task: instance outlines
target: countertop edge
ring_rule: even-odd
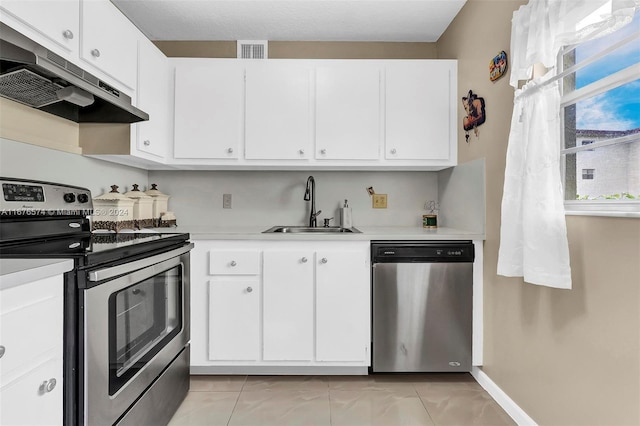
[[[75,263],[70,259],[0,259],[0,290],[2,290],[57,275],[61,275],[73,269]]]

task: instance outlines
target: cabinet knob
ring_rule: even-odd
[[[298,151],[300,155],[304,155],[305,151],[302,149],[301,149]]]
[[[302,257],[301,259],[301,263],[307,263],[308,259],[306,257]]]
[[[151,142],[148,140],[144,140],[143,145],[146,146],[150,146]]]
[[[228,148],[227,150],[227,154],[228,153],[230,154],[234,152],[233,148]]]
[[[233,260],[230,262],[230,266],[235,267],[237,264],[237,262]]]
[[[253,291],[252,287],[247,287],[246,290],[247,293],[251,293]]]
[[[69,40],[73,39],[74,37],[74,35],[72,31],[67,29],[63,33],[63,37]]]
[[[395,155],[397,152],[398,151],[394,148],[390,150],[390,153]]]
[[[4,346],[0,345],[0,358],[2,358],[5,353],[6,350]]]
[[[55,378],[51,378],[51,379],[43,381],[39,388],[40,393],[44,394],[50,392],[54,390],[57,384],[57,382]]]
[[[92,49],[90,53],[91,53],[92,56],[96,58],[100,57],[100,51],[97,49]]]
[[[322,149],[321,148],[320,153],[324,155],[324,153],[325,155],[327,151],[326,149]]]
[[[320,261],[320,263],[325,264],[328,262],[327,258],[322,258]]]

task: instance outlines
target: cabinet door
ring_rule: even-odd
[[[354,64],[337,64],[333,66],[321,66],[316,71],[316,145],[315,159],[375,160],[379,158],[380,134],[380,71],[378,66]]]
[[[171,94],[173,90],[173,77],[168,60],[162,52],[146,39],[139,40],[138,65],[137,106],[149,114],[149,120],[144,122],[136,123],[137,129],[136,148],[140,151],[162,158],[166,157],[170,143],[172,121]]]
[[[386,66],[386,123],[385,158],[390,159],[419,160],[449,160],[451,143],[457,143],[452,137],[451,129],[455,121],[455,101],[451,95],[455,89],[455,64],[451,61],[403,61]]]
[[[62,352],[61,354],[46,358],[35,368],[19,378],[8,382],[3,382],[0,388],[0,424],[5,425],[63,425],[63,409]]]
[[[311,68],[303,64],[271,62],[250,63],[246,71],[246,134],[245,159],[303,159],[310,158],[311,136]]]
[[[368,361],[370,309],[370,292],[368,250],[344,250],[337,248],[333,250],[317,251],[316,294],[316,361]]]
[[[46,41],[42,44],[46,47],[62,48],[64,52],[74,55],[78,54],[80,11],[79,0],[3,0],[0,4],[0,9],[14,17],[20,22],[27,25],[30,31],[44,37]],[[38,36],[37,41],[41,41]]]
[[[175,102],[174,157],[186,159],[237,159],[243,135],[244,83],[244,67],[238,62],[191,60],[176,63],[175,76]]]
[[[139,34],[136,27],[108,0],[81,0],[81,36],[80,57],[85,61],[109,76],[117,80],[132,89],[136,90],[137,72],[137,41]]]
[[[260,283],[258,278],[249,278],[238,280],[226,277],[217,277],[209,281],[209,360],[233,361],[258,360],[260,355],[260,342],[259,338],[260,322]]]
[[[263,285],[263,359],[271,361],[284,360],[300,361],[313,359],[314,304],[313,283],[313,252],[301,250],[279,251],[264,251]]]

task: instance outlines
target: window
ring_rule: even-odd
[[[563,72],[562,87],[562,110],[564,123],[563,146],[561,151],[564,177],[565,207],[568,211],[640,212],[640,11],[632,22],[619,30],[603,37],[563,49],[560,56],[560,68]]]
[[[595,179],[594,178],[595,169],[582,169],[582,179],[589,180]]]

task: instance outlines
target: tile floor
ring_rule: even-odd
[[[348,426],[371,425],[389,426],[402,425],[482,425],[495,426],[516,424],[469,374],[417,374],[410,375],[328,376],[192,376],[190,392],[170,422],[169,426],[198,425],[227,425],[231,426],[248,425],[262,426],[273,425],[341,425]]]

